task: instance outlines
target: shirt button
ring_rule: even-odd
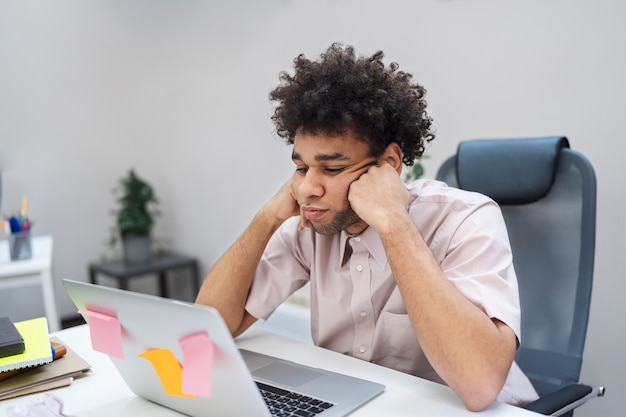
[[[356,270],[359,272],[362,272],[364,268],[363,267],[363,266],[359,264],[359,265],[356,266]]]
[[[355,243],[356,242],[360,242],[361,240],[361,238],[357,236],[357,237],[354,238]]]
[[[367,315],[367,311],[361,311],[360,314],[361,317],[363,317]]]
[[[366,351],[366,347],[363,345],[362,344],[359,348],[359,352],[361,353],[365,353]]]

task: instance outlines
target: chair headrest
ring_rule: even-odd
[[[553,137],[505,139],[483,139],[464,141],[459,144],[457,152],[456,165],[457,180],[460,188],[479,192],[492,198],[500,204],[520,204],[534,202],[545,196],[549,191],[554,181],[558,164],[558,158],[561,149],[569,147],[569,143],[566,137],[555,136]]]

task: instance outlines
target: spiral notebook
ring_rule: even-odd
[[[52,361],[52,353],[50,345],[49,334],[47,320],[44,316],[37,318],[14,323],[17,329],[24,339],[25,349],[23,353],[0,358],[0,372],[4,372],[19,369],[46,364]]]

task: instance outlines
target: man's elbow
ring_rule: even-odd
[[[484,410],[494,402],[498,396],[502,387],[502,384],[488,384],[484,385],[479,383],[471,389],[466,390],[462,393],[458,393],[464,405],[469,411],[476,412]]]
[[[494,402],[497,396],[481,395],[476,395],[469,398],[462,398],[463,403],[466,408],[470,411],[475,412],[483,411],[485,409]]]

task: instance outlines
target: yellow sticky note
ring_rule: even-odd
[[[164,389],[168,395],[177,396],[188,398],[194,398],[194,396],[183,393],[182,389],[183,371],[182,367],[172,352],[168,349],[149,349],[138,355],[148,360],[152,365],[159,378]]]

